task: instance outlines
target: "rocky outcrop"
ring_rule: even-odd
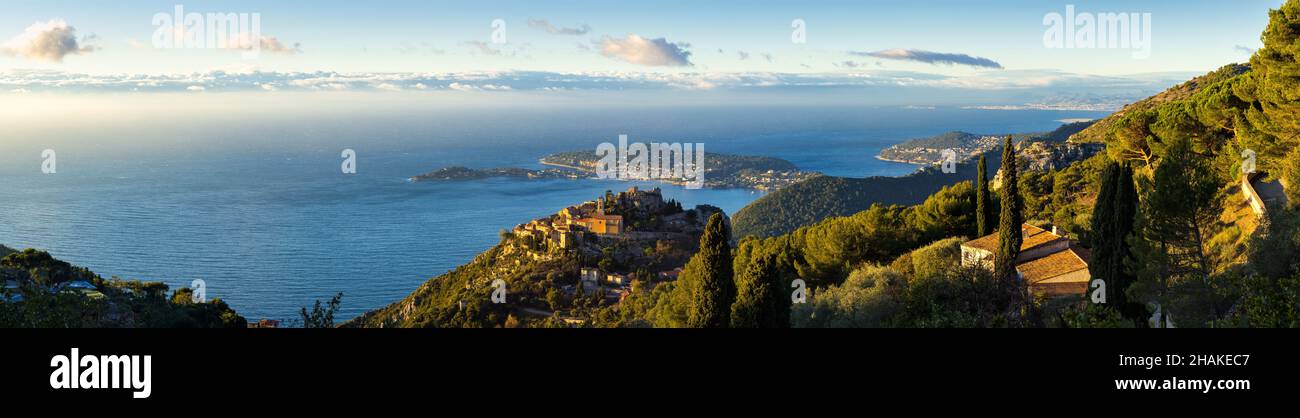
[[[1017,151],[1017,164],[1022,172],[1043,172],[1062,169],[1070,165],[1087,159],[1105,150],[1105,145],[1098,143],[1061,143],[1039,142],[1027,142],[1019,145]],[[991,183],[992,187],[997,188],[1001,186],[1002,172],[1000,168]]]

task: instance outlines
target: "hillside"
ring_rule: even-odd
[[[914,205],[920,203],[943,187],[976,178],[976,164],[970,161],[958,165],[956,173],[948,174],[934,167],[928,167],[916,173],[901,177],[881,177],[853,178],[822,176],[798,183],[764,196],[743,208],[733,216],[734,236],[739,239],[748,236],[769,237],[787,233],[830,217],[851,215],[868,209],[874,204],[897,205]],[[1000,157],[998,152],[987,152],[990,171],[998,166]]]
[[[791,232],[800,227],[810,225],[831,216],[847,216],[868,209],[872,204],[899,205],[916,205],[945,186],[976,179],[976,157],[958,163],[956,173],[948,174],[935,167],[928,167],[904,177],[883,177],[851,178],[824,176],[798,183],[761,197],[740,210],[733,217],[734,233],[737,238],[748,236],[768,237]],[[1077,122],[1064,125],[1050,132],[1012,135],[1017,143],[1033,142],[1058,143],[1089,126],[1092,122]],[[1000,168],[1000,150],[984,151],[991,177]],[[1062,164],[1061,158],[1051,157],[1055,163],[1031,165],[1033,167],[1054,168]],[[1092,154],[1073,154],[1076,161]],[[945,135],[951,140],[960,135]]]
[[[568,208],[558,208],[558,213],[502,232],[500,242],[468,263],[426,282],[402,300],[364,314],[345,323],[344,327],[547,327],[586,324],[603,308],[608,308],[637,291],[646,291],[675,278],[674,270],[681,268],[696,251],[705,220],[721,210],[708,205],[685,210],[676,201],[663,201],[659,190],[647,191],[632,188],[625,192],[603,196],[604,206],[599,210],[596,201],[584,202]],[[581,217],[600,216],[618,216],[625,229],[615,232],[603,232],[592,229]],[[499,285],[505,297],[497,303],[492,296]],[[573,212],[581,212],[580,216],[569,218]]]
[[[0,324],[0,328],[246,328],[248,322],[220,299],[196,302],[191,298],[192,292],[189,288],[178,289],[169,296],[167,284],[159,282],[143,282],[136,280],[104,279],[88,269],[55,258],[45,251],[30,249],[19,251],[0,245],[0,286]]]
[[[1155,95],[1127,105],[1120,110],[1100,120],[1088,127],[1070,136],[1068,141],[1076,143],[1105,143],[1107,135],[1117,122],[1135,111],[1148,110],[1164,103],[1187,100],[1206,87],[1244,73],[1249,70],[1249,66],[1244,64],[1230,64],[1210,73],[1192,79]]]

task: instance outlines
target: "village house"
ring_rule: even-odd
[[[580,269],[580,283],[586,286],[589,284],[593,287],[599,284],[602,276],[600,270],[596,268],[585,267]]]
[[[585,231],[604,236],[618,236],[624,232],[622,215],[606,215],[603,198],[594,202],[587,202],[578,207],[570,207],[563,210],[558,214],[559,221],[566,225],[576,226]]]
[[[1084,295],[1087,291],[1091,277],[1087,262],[1091,257],[1090,253],[1056,232],[1054,226],[1052,232],[1025,223],[1021,229],[1023,240],[1020,253],[1016,260],[1016,267],[1019,277],[1027,283],[1032,294],[1043,297],[1078,296]],[[961,261],[963,266],[975,266],[992,270],[999,239],[996,233],[961,244]]]
[[[606,283],[621,286],[626,285],[630,285],[632,278],[628,275],[616,273],[611,273],[606,276]]]
[[[662,271],[658,273],[658,277],[660,281],[672,281],[677,280],[678,277],[684,269],[679,267],[672,270]]]
[[[528,223],[516,226],[513,231],[518,236],[531,238],[534,242],[547,248],[571,249],[587,234],[614,237],[623,236],[627,231],[623,216],[610,214],[606,210],[606,201],[614,202],[622,209],[645,213],[653,213],[661,210],[668,204],[663,200],[661,190],[657,188],[646,192],[634,186],[616,195],[608,192],[602,198],[566,208],[551,216],[533,220]]]
[[[267,319],[262,319],[256,322],[251,322],[247,324],[247,328],[279,328],[281,321],[277,320]]]

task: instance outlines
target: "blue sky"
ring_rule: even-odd
[[[1278,7],[1283,0],[1080,1],[924,1],[902,0],[858,1],[324,1],[67,1],[5,0],[0,15],[0,41],[9,45],[0,56],[1,86],[26,91],[13,73],[40,71],[107,77],[114,74],[182,75],[215,71],[280,73],[299,72],[448,74],[474,72],[525,72],[531,74],[617,74],[647,83],[708,89],[747,74],[748,86],[772,84],[766,80],[792,77],[822,75],[832,80],[850,73],[871,80],[890,79],[901,84],[945,80],[949,87],[1024,88],[1027,81],[1071,75],[1076,82],[1111,82],[1116,77],[1158,73],[1199,74],[1229,63],[1247,61],[1266,23],[1268,9]],[[262,19],[261,34],[286,49],[252,58],[224,49],[159,49],[152,46],[155,13],[171,14],[179,2],[187,13],[259,13]],[[1127,49],[1049,49],[1043,45],[1045,14],[1064,13],[1070,3],[1080,12],[1151,13],[1151,57],[1136,60]],[[13,42],[36,25],[56,20],[74,30],[79,49],[62,57],[61,62],[24,55]],[[1001,68],[889,58],[885,50],[912,57],[916,53],[941,53],[996,62]],[[451,88],[447,78],[427,77],[391,86]],[[794,19],[806,21],[807,43],[791,42]],[[505,21],[505,44],[492,43],[494,19]],[[466,86],[510,87],[509,78]],[[190,79],[188,87],[215,88],[222,84]],[[537,89],[556,78],[538,76]]]

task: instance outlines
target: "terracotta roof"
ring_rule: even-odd
[[[1087,282],[1089,277],[1081,278],[1065,278],[1061,276],[1081,270],[1087,270],[1088,266],[1084,258],[1073,247],[1067,250],[1062,251],[1040,258],[1026,262],[1017,265],[1017,269],[1021,274],[1026,282],[1031,285],[1038,284],[1054,283]]]
[[[1022,227],[1022,235],[1023,239],[1021,250],[1023,252],[1038,246],[1064,238],[1049,231],[1025,223]],[[963,246],[985,250],[991,252],[996,252],[999,241],[998,233],[994,233],[962,244]]]

